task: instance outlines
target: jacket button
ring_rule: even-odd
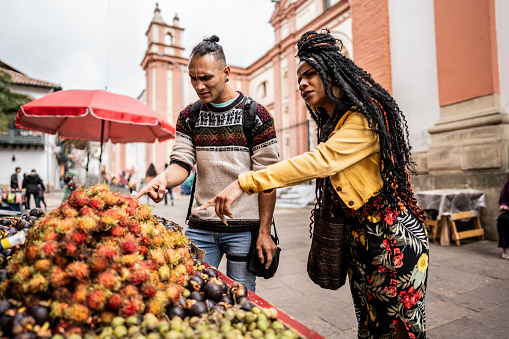
[[[249,193],[253,194],[255,192],[253,191],[255,190],[251,189],[250,188]]]
[[[353,206],[354,205],[354,201],[349,201],[348,205],[349,203],[349,206]]]
[[[338,192],[341,192],[342,191],[342,187],[338,186],[337,189]]]

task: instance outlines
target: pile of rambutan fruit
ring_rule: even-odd
[[[26,233],[26,243],[12,249],[0,264],[4,269],[0,270],[0,337],[21,339],[42,338],[68,339],[89,338],[166,338],[198,338],[202,339],[223,338],[299,338],[299,333],[277,320],[277,310],[258,307],[248,297],[248,291],[244,285],[236,282],[229,286],[219,278],[216,268],[209,267],[197,258],[196,248],[173,222],[153,215],[151,206],[139,204],[138,200],[111,191],[107,185],[97,185],[90,187],[76,189],[62,205],[46,214],[37,208],[19,218],[0,218],[0,231],[9,236],[20,230]]]

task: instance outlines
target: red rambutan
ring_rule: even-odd
[[[108,193],[104,193],[101,197],[105,204],[109,206],[113,206],[117,204],[119,201],[119,199],[118,194],[111,192],[106,192]]]
[[[82,209],[81,207],[80,213],[79,211],[80,216],[91,216],[95,215],[95,213],[93,209],[89,207],[83,207]]]
[[[148,270],[133,270],[129,276],[128,280],[132,283],[136,285],[142,284],[143,282],[147,281],[150,275]]]
[[[141,232],[141,227],[138,223],[134,222],[131,222],[128,227],[130,233],[132,233],[134,235],[139,235]]]
[[[138,247],[138,251],[142,256],[146,256],[148,252],[148,248],[145,246],[141,245]]]
[[[118,253],[116,248],[113,244],[109,243],[104,243],[106,244],[99,245],[97,248],[97,253],[105,258],[110,260],[114,260],[117,257]]]
[[[147,301],[146,304],[145,312],[148,314],[149,313],[153,314],[157,317],[159,317],[163,315],[165,311],[165,307],[167,303],[164,302],[164,300],[154,298]]]
[[[75,231],[74,231],[70,234],[69,238],[78,246],[82,245],[83,244],[87,241],[89,237],[86,233]]]
[[[97,211],[103,210],[104,208],[104,203],[102,200],[95,198],[93,198],[88,201],[88,206],[93,209]]]
[[[97,277],[97,283],[101,286],[108,290],[117,290],[120,286],[121,283],[119,278],[118,275],[111,271],[106,271],[102,273]]]
[[[80,303],[84,304],[87,300],[87,290],[82,288],[77,290],[76,290],[73,294],[71,298],[72,302],[76,303]]]
[[[148,205],[140,205],[138,209],[138,216],[140,220],[147,220],[151,218],[152,214],[152,207]]]
[[[62,234],[66,234],[71,230],[75,227],[74,226],[75,218],[71,217],[60,220],[55,220],[56,222],[55,229],[58,233]]]
[[[104,271],[107,267],[107,263],[105,259],[103,257],[99,256],[92,256],[89,262],[90,269],[94,272],[100,272]]]
[[[90,216],[85,216],[81,218],[76,222],[76,228],[81,231],[88,234],[95,232],[98,230],[98,223],[96,219],[94,217]]]
[[[49,241],[44,244],[41,249],[44,256],[51,258],[55,256],[58,250],[58,246],[56,242],[54,241]]]
[[[180,258],[176,250],[172,248],[168,248],[165,252],[165,256],[169,264],[170,264],[173,266],[177,265],[179,263],[180,259]]]
[[[155,285],[151,283],[144,283],[140,288],[141,295],[146,298],[149,298],[154,296],[157,291],[157,289]]]
[[[137,252],[138,248],[138,244],[132,241],[125,241],[121,243],[121,250],[123,254],[132,254]]]
[[[146,234],[142,234],[140,238],[139,237],[139,242],[141,245],[145,245],[146,246],[150,245],[151,241],[150,237]]]
[[[70,263],[66,268],[66,273],[71,277],[73,277],[79,280],[83,279],[87,277],[88,277],[89,271],[87,264],[83,262],[79,261],[77,261]]]
[[[117,293],[114,293],[113,295],[109,297],[106,306],[107,308],[113,310],[117,310],[121,308],[124,305],[125,301],[124,297],[121,295]]]
[[[125,317],[126,317],[139,314],[144,310],[145,306],[143,302],[139,296],[138,297],[134,297],[129,299],[122,309],[120,310],[120,314]]]
[[[87,300],[87,304],[90,309],[97,310],[102,310],[104,307],[106,303],[107,299],[106,293],[102,290],[100,289],[96,289],[88,296]]]
[[[44,235],[44,240],[47,241],[53,241],[58,239],[59,235],[59,234],[53,231],[50,231]]]
[[[75,254],[77,250],[77,246],[72,242],[66,242],[63,246],[65,253],[69,256],[71,256]]]
[[[137,296],[139,295],[138,289],[133,285],[127,285],[121,289],[121,295],[125,296],[127,298]]]
[[[165,288],[166,295],[172,302],[176,303],[180,297],[181,289],[180,287],[174,284],[170,284]]]
[[[110,235],[114,237],[120,237],[124,236],[126,231],[124,227],[118,226],[114,227],[110,230]]]
[[[64,217],[69,218],[74,218],[78,216],[80,214],[75,209],[70,206],[66,208],[63,208],[61,212]]]
[[[158,249],[154,249],[150,250],[150,258],[154,260],[158,265],[162,265],[166,263],[166,261],[163,250]]]
[[[39,246],[32,244],[33,245],[28,245],[25,249],[25,256],[28,261],[31,262],[35,261],[36,259],[40,257],[40,253]]]

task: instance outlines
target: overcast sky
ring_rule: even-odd
[[[15,68],[31,77],[60,84],[65,89],[105,89],[117,93],[137,97],[145,87],[145,72],[140,66],[147,47],[147,38],[145,34],[153,17],[156,1],[167,24],[172,24],[175,13],[179,15],[181,27],[185,28],[183,35],[186,58],[192,48],[205,36],[218,35],[230,65],[245,67],[264,55],[274,44],[274,31],[269,21],[274,9],[274,3],[269,0],[78,0],[0,0],[0,59]]]

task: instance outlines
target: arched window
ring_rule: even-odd
[[[172,37],[171,33],[167,33],[165,36],[164,40],[164,44],[170,46],[172,45],[172,41],[173,37]]]
[[[258,87],[258,91],[257,91],[259,96],[262,97],[266,97],[267,95],[267,81],[263,81]]]

